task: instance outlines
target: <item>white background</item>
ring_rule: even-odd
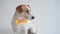
[[[37,31],[38,34],[60,34],[60,0],[0,0],[0,34],[12,34],[11,20],[13,15],[15,11],[16,6],[20,5],[21,4],[29,4],[31,7],[32,13],[35,17],[35,20],[31,22],[33,22],[35,24]]]

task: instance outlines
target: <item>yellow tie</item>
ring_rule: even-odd
[[[21,20],[17,19],[15,22],[15,23],[17,27],[20,23],[24,22],[22,23],[27,23],[27,19],[25,18],[24,18]]]

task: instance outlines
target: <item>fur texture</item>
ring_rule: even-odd
[[[12,19],[12,24],[11,22],[12,26],[12,27],[14,34],[36,34],[35,27],[33,23],[30,21],[35,18],[30,14],[30,6],[28,5],[20,5],[16,7],[16,11]],[[23,23],[23,21],[20,25],[16,26],[15,23],[15,22],[17,19],[21,19],[20,20],[24,18],[25,18],[29,21],[27,23]]]

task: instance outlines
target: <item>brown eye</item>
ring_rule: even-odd
[[[27,11],[24,12],[27,12],[29,15],[29,13],[28,9]]]
[[[28,14],[28,11],[24,11],[27,12]]]

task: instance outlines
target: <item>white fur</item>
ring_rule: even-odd
[[[12,29],[13,27],[14,34],[27,34],[29,28],[31,28],[34,34],[35,33],[36,33],[34,24],[30,21],[29,22],[29,19],[27,23],[22,23],[17,26],[15,25],[15,21],[16,19],[20,19],[24,18],[24,17],[20,15],[16,12],[15,13],[15,14],[12,19],[12,24],[11,22],[12,26]]]
[[[24,18],[21,16],[19,16],[16,12],[14,16],[13,15],[12,23],[11,23],[13,28],[14,34],[27,34],[29,28],[32,28],[33,32],[36,33],[35,30],[35,25],[34,27],[33,23],[31,23],[28,19],[28,22],[26,23],[21,23],[20,25],[16,26],[15,23],[16,18],[17,19]],[[22,32],[23,31],[25,32]]]
[[[28,11],[32,10],[27,6],[26,7],[30,10]]]

